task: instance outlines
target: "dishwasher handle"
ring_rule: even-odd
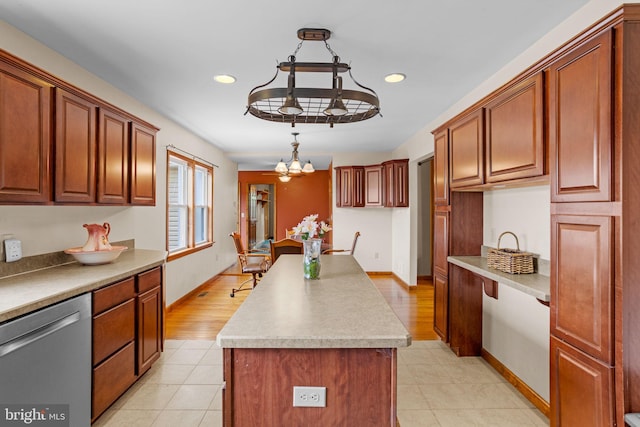
[[[76,312],[61,318],[53,321],[47,324],[32,330],[0,345],[0,357],[3,357],[29,344],[55,332],[62,329],[67,326],[77,322],[80,320],[80,312]]]

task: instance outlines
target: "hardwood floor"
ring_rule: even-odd
[[[242,275],[236,265],[204,284],[197,293],[176,303],[166,315],[166,339],[215,339],[218,332],[241,304],[251,291],[238,292],[233,299],[229,295],[232,289],[252,276]],[[409,290],[391,274],[369,276],[412,336],[413,340],[431,340],[438,339],[433,329],[433,286],[430,280],[418,280],[418,286]],[[251,287],[249,282],[245,287]]]

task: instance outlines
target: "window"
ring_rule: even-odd
[[[169,259],[181,257],[197,250],[211,246],[212,242],[212,226],[213,172],[212,167],[172,152],[168,152],[167,167],[167,249],[169,253]]]

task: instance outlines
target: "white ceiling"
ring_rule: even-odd
[[[405,0],[396,1],[366,0],[327,0],[312,2],[297,0],[235,0],[227,2],[207,0],[1,0],[0,18],[31,36],[215,145],[238,163],[241,170],[268,170],[282,157],[289,158],[293,131],[299,132],[301,160],[311,159],[319,168],[326,168],[333,152],[390,151],[399,146],[471,90],[583,5],[589,0]],[[351,64],[353,76],[360,83],[375,90],[380,97],[381,115],[359,123],[337,125],[332,129],[327,125],[290,125],[263,121],[245,113],[248,91],[274,77],[277,62],[286,61],[298,45],[297,30],[304,27],[327,28],[333,32],[328,44],[345,62]],[[306,41],[297,54],[297,61],[330,62],[332,57],[322,42]],[[233,74],[238,80],[233,86],[214,83],[212,76],[221,73]],[[393,71],[408,75],[404,82],[392,85],[384,82],[383,77]],[[286,73],[279,73],[277,87],[286,87]]]

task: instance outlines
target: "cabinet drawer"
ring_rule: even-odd
[[[161,267],[158,267],[138,275],[137,290],[138,293],[142,293],[147,291],[153,288],[161,285],[162,278],[161,275]]]
[[[131,342],[97,367],[93,369],[92,419],[96,418],[103,412],[125,391],[133,384],[136,378],[134,369],[135,365],[135,344]]]
[[[135,296],[134,278],[130,278],[125,280],[105,287],[93,292],[93,314],[95,315],[118,305],[125,301],[129,300]]]
[[[135,334],[135,299],[131,299],[93,318],[93,364],[96,365],[129,342],[134,340]]]

